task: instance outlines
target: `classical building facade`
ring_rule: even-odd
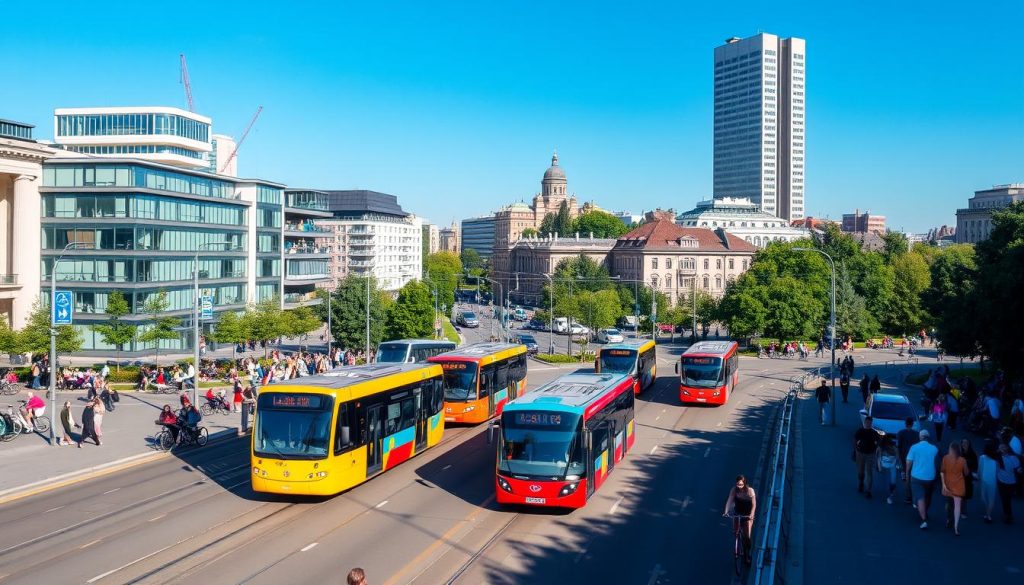
[[[40,239],[41,201],[39,188],[42,184],[42,163],[59,154],[55,150],[38,143],[32,138],[33,126],[26,124],[0,119],[0,318],[13,328],[23,327],[33,304],[40,296]]]
[[[765,247],[773,241],[789,242],[810,236],[810,230],[805,228],[792,227],[783,219],[771,214],[763,212],[750,199],[723,197],[699,202],[694,209],[679,214],[676,218],[676,224],[685,227],[700,227],[712,229],[723,228],[728,232],[759,248]]]
[[[460,239],[460,228],[454,220],[450,227],[439,229],[439,251],[444,251],[459,254],[461,250]]]
[[[976,243],[988,238],[992,228],[991,218],[993,211],[1003,208],[1016,201],[1024,201],[1024,183],[996,185],[990,189],[976,191],[973,197],[968,201],[968,208],[957,209],[956,243]]]
[[[609,253],[614,246],[617,240],[580,237],[561,238],[554,236],[543,238],[522,238],[513,244],[510,254],[510,278],[503,274],[500,280],[509,287],[510,297],[513,301],[533,305],[539,304],[546,280],[543,275],[552,275],[560,261],[585,255],[599,264],[605,264]]]
[[[567,184],[567,176],[558,163],[558,156],[556,152],[552,157],[551,166],[545,171],[541,183],[541,191],[533,197],[532,206],[519,202],[504,208],[495,214],[495,240],[494,245],[495,249],[508,248],[521,237],[523,230],[529,228],[538,229],[547,213],[557,213],[563,201],[567,203],[570,215],[575,218],[580,212],[575,194],[570,195]]]

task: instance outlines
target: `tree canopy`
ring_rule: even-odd
[[[454,306],[455,298],[455,291],[463,271],[463,265],[459,256],[452,252],[441,251],[429,255],[424,261],[425,280],[436,284],[438,289],[439,305],[443,304],[450,308]]]
[[[181,326],[181,319],[165,315],[170,305],[166,291],[162,290],[157,293],[149,295],[144,304],[142,312],[150,317],[151,323],[141,331],[137,338],[143,343],[154,345],[156,358],[155,362],[158,367],[160,342],[179,339],[181,335],[178,330]]]
[[[364,349],[366,342],[367,285],[369,285],[369,326],[371,347],[376,347],[386,336],[388,306],[394,302],[386,293],[378,288],[376,279],[353,275],[349,275],[339,283],[333,294],[331,305],[332,315],[332,339],[341,347],[357,350]],[[446,253],[452,256],[458,261],[454,254]]]
[[[580,215],[573,220],[571,232],[580,234],[581,237],[588,237],[592,234],[594,238],[618,238],[627,232],[629,228],[617,217],[602,211],[595,210]]]
[[[409,281],[398,293],[397,301],[391,304],[387,312],[386,339],[423,338],[432,338],[434,333],[434,322],[435,318],[432,291],[425,283],[418,281]]]
[[[120,366],[120,354],[125,345],[129,344],[137,335],[137,325],[120,319],[131,313],[130,307],[124,296],[120,291],[115,290],[110,292],[105,311],[108,317],[107,322],[93,325],[93,330],[99,333],[104,343],[115,346],[118,371]]]

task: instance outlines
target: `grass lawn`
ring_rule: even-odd
[[[459,336],[454,327],[450,322],[450,321],[443,316],[441,317],[442,327],[443,333],[446,339],[455,343],[458,345],[461,341]]]

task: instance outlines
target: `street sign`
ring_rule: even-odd
[[[200,306],[200,320],[213,320],[213,296],[202,296]]]
[[[53,326],[71,325],[73,320],[73,293],[70,291],[55,291],[54,296],[54,301],[51,313],[51,321]]]

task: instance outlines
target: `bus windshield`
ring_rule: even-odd
[[[382,343],[379,347],[376,359],[377,362],[398,363],[405,363],[408,356],[409,343]]]
[[[502,433],[502,444],[500,449],[499,470],[520,477],[555,480],[578,479],[585,474],[579,415],[563,412],[541,411],[513,411],[503,413],[501,425]]]
[[[620,349],[605,349],[600,352],[600,369],[602,373],[610,373],[633,374],[635,370],[636,362],[636,352],[632,350]]]
[[[709,357],[687,356],[683,355],[682,360],[682,367],[681,384],[688,387],[705,388],[714,388],[723,385],[722,374],[722,359],[717,357]]]
[[[442,364],[444,372],[445,401],[460,401],[475,400],[477,396],[477,375],[478,367],[476,363],[470,362],[447,362]]]
[[[258,456],[281,459],[314,459],[327,457],[332,419],[332,397],[320,395],[266,393],[259,396],[256,421],[254,430],[253,451]]]

